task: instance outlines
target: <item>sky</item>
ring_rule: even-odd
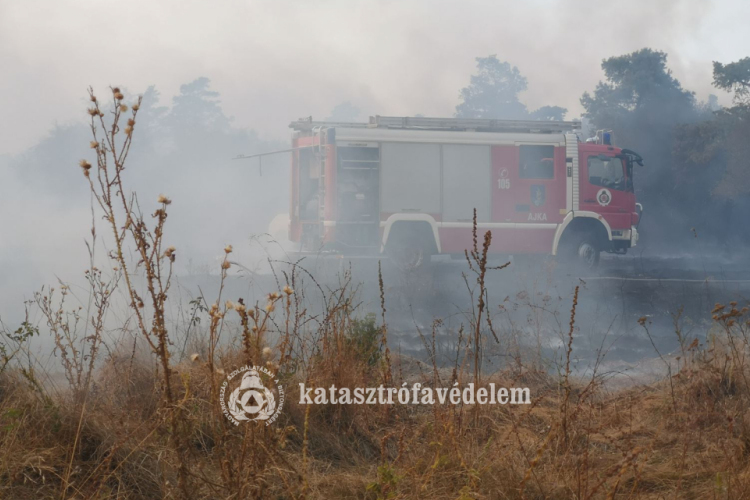
[[[286,139],[289,135],[288,122],[303,116],[326,117],[337,103],[351,100],[364,114],[450,116],[454,111],[460,91],[475,68],[475,57],[492,54],[517,66],[530,82],[521,99],[532,109],[544,105],[560,105],[569,108],[568,119],[580,116],[579,97],[602,79],[601,59],[648,47],[667,52],[674,75],[701,100],[714,93],[727,105],[730,97],[711,87],[711,60],[730,62],[749,55],[750,33],[744,24],[750,16],[750,3],[739,0],[631,0],[627,2],[565,0],[485,1],[399,0],[326,0],[322,1],[184,0],[0,0],[0,155],[15,155],[34,145],[52,126],[84,120],[86,88],[119,85],[136,94],[155,84],[167,106],[181,85],[203,75],[211,79],[236,127],[255,129],[263,139]]]

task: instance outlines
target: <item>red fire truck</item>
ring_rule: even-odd
[[[349,255],[386,253],[402,266],[417,267],[436,254],[461,254],[471,246],[474,209],[480,234],[489,229],[493,234],[491,252],[503,254],[533,254],[564,255],[586,267],[596,267],[601,251],[621,253],[636,245],[641,207],[636,202],[633,186],[633,164],[643,164],[639,154],[611,145],[611,133],[598,133],[596,139],[583,142],[579,139],[580,121],[558,122],[375,116],[366,123],[315,122],[310,119],[293,122],[290,230],[290,240],[300,243],[300,251],[328,251]]]

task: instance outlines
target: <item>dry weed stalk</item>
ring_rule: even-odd
[[[485,232],[481,252],[478,246],[478,230],[477,211],[474,207],[472,222],[472,235],[473,249],[464,251],[465,259],[469,268],[476,276],[476,281],[478,288],[476,309],[472,311],[471,319],[473,332],[473,367],[474,371],[473,378],[476,387],[480,387],[481,359],[483,339],[482,333],[483,319],[496,342],[500,343],[492,323],[491,315],[487,312],[486,319],[484,317],[488,292],[485,284],[486,274],[488,270],[501,270],[509,266],[510,262],[494,267],[488,265],[488,254],[492,239],[492,234],[489,230]],[[480,405],[475,405],[474,424],[478,426]],[[474,291],[467,282],[467,287],[473,300]],[[474,304],[472,299],[472,309]]]
[[[95,169],[87,160],[81,160],[80,165],[89,183],[91,192],[103,213],[103,217],[110,227],[115,249],[110,255],[122,271],[130,308],[135,316],[140,332],[160,362],[166,408],[168,415],[172,445],[178,462],[178,488],[184,498],[190,497],[189,474],[184,447],[184,423],[173,386],[170,359],[170,343],[165,307],[177,251],[174,247],[164,248],[163,239],[168,207],[171,202],[166,196],[160,195],[157,201],[158,207],[151,216],[156,222],[150,227],[140,209],[136,195],[128,196],[123,176],[133,139],[133,133],[142,98],[138,98],[130,108],[123,102],[124,96],[118,87],[112,87],[110,123],[105,120],[105,114],[92,88],[88,89],[91,105],[89,110],[92,139],[91,146],[97,156]],[[148,297],[144,299],[139,295],[135,281],[136,277],[126,257],[127,248],[132,248],[140,259],[135,266],[135,271],[142,270]],[[150,313],[146,307],[145,300],[150,302]]]

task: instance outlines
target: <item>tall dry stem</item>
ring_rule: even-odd
[[[165,307],[177,250],[173,247],[164,248],[163,239],[168,207],[171,202],[166,196],[160,195],[157,201],[158,208],[152,213],[153,225],[148,224],[135,195],[129,195],[123,177],[132,142],[138,113],[142,101],[140,97],[130,107],[124,103],[124,96],[118,87],[112,87],[108,124],[101,104],[91,87],[89,91],[90,106],[88,110],[92,137],[91,146],[96,156],[96,168],[86,160],[81,160],[80,165],[89,184],[91,192],[111,230],[115,249],[108,255],[120,267],[126,286],[127,298],[141,334],[157,358],[161,368],[164,399],[170,423],[171,442],[178,464],[178,486],[181,496],[190,498],[189,475],[184,453],[182,421],[172,381],[172,369],[170,363],[170,346]],[[136,283],[137,278],[144,279],[147,292],[147,298],[139,296]],[[133,249],[139,259],[132,270],[126,254],[129,249]],[[141,269],[140,276],[134,274]]]

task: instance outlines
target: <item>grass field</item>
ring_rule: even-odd
[[[305,290],[318,288],[315,278],[299,267],[278,276],[278,287],[259,303],[201,297],[188,320],[199,333],[188,346],[191,355],[179,362],[175,357],[177,329],[166,309],[177,251],[166,243],[169,198],[160,196],[155,209],[128,192],[123,175],[140,105],[126,105],[117,87],[111,93],[113,119],[105,121],[104,105],[91,92],[91,130],[96,162],[80,162],[94,197],[95,235],[107,234],[106,272],[95,266],[94,244],[87,278],[90,288],[87,307],[71,303],[66,285],[41,291],[29,304],[44,320],[3,328],[0,349],[0,497],[12,499],[52,498],[69,499],[142,498],[255,499],[420,498],[441,499],[750,498],[750,390],[747,358],[750,351],[748,308],[733,302],[713,308],[714,324],[704,343],[676,331],[681,349],[668,356],[653,352],[667,375],[658,382],[610,389],[597,369],[584,379],[570,369],[579,293],[574,295],[558,372],[553,374],[538,360],[512,355],[506,366],[493,372],[481,368],[488,348],[511,351],[494,330],[484,282],[488,273],[503,273],[487,263],[492,234],[475,234],[474,246],[465,253],[473,306],[456,336],[451,364],[437,363],[434,331],[423,333],[424,361],[400,355],[389,348],[385,288],[380,284],[381,316],[358,314],[356,286],[343,274],[338,289],[318,290],[325,299],[322,312],[313,313]],[[430,387],[474,384],[530,387],[531,405],[299,405],[298,383],[311,387],[396,387],[417,382]],[[267,367],[287,390],[285,405],[275,423],[245,422],[235,426],[222,414],[218,391],[229,373],[246,364]],[[31,337],[48,334],[54,341],[61,375],[40,370],[27,347]],[[120,341],[112,346],[103,339],[112,332],[107,320],[117,294],[125,297],[125,311],[118,311]],[[223,283],[232,268],[232,247],[226,247],[219,280]],[[643,317],[640,324],[648,334],[649,322]]]

